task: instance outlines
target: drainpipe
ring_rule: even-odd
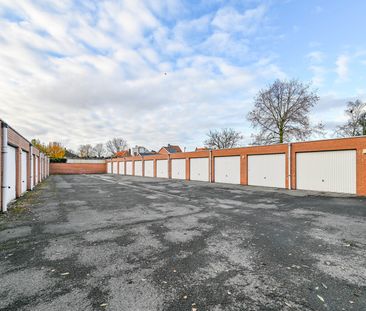
[[[291,182],[291,176],[292,178],[291,173],[291,143],[288,143],[288,189],[290,190],[292,189]]]
[[[2,165],[3,170],[2,179],[2,185],[1,189],[2,193],[2,212],[7,212],[8,190],[10,187],[8,184],[8,164],[7,166],[8,160],[8,126],[6,123],[2,123],[2,160],[3,158]]]

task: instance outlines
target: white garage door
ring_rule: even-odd
[[[356,192],[356,150],[347,150],[345,151],[335,151],[319,152],[297,153],[296,156],[296,170],[297,180],[296,178],[297,189],[335,192],[355,194]]]
[[[34,156],[35,155],[31,154],[30,163],[30,175],[31,181],[30,179],[31,185],[31,189],[33,189],[34,185]]]
[[[190,160],[190,180],[205,181],[209,181],[209,159],[207,158],[193,158],[191,159]]]
[[[186,179],[186,160],[184,159],[173,159],[171,160],[172,170],[172,178],[175,179]]]
[[[240,156],[229,156],[227,157],[215,157],[214,160],[214,164],[215,182],[229,183],[234,184],[240,184]]]
[[[119,174],[120,174],[124,175],[125,173],[125,167],[124,162],[120,161],[122,162],[119,162]]]
[[[135,176],[142,176],[142,161],[135,161]]]
[[[132,163],[133,162],[130,161],[126,162],[126,175],[132,175]]]
[[[16,148],[9,146],[8,145],[7,166],[6,164],[7,174],[7,181],[5,186],[7,186],[6,204],[7,204],[12,200],[16,198]]]
[[[27,167],[28,161],[28,152],[22,151],[21,158],[21,193],[23,193],[27,191],[28,172]]]
[[[35,184],[38,184],[39,180],[39,156],[35,156]]]
[[[154,165],[153,160],[147,160],[149,161],[144,161],[144,176],[149,177],[154,177]]]
[[[268,155],[252,155],[248,156],[248,184],[250,185],[270,187],[285,188],[286,171],[285,166],[286,168],[286,158],[285,154],[272,154]]]
[[[117,162],[113,162],[113,174],[117,174],[118,172],[118,163]]]
[[[157,177],[164,178],[168,178],[168,160],[157,160]]]
[[[112,164],[113,163],[109,162],[107,164],[107,173],[111,174],[112,172]]]

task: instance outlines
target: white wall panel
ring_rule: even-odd
[[[112,162],[113,164],[113,174],[118,174],[118,163],[116,162]]]
[[[168,160],[157,160],[157,177],[164,178],[168,178]]]
[[[125,166],[123,161],[120,161],[119,164],[119,174],[124,175],[125,173]]]
[[[112,172],[112,162],[108,162],[107,165],[107,173],[111,174]]]
[[[28,169],[28,152],[22,151],[21,158],[21,193],[23,193],[27,191],[28,172],[27,167]]]
[[[144,162],[144,176],[149,177],[154,177],[154,161],[152,160],[147,160],[145,161]]]
[[[191,158],[190,161],[190,180],[205,181],[209,181],[209,159],[207,158]]]
[[[215,182],[227,183],[236,184],[240,184],[240,156],[229,156],[225,157],[214,157],[214,164]]]
[[[138,176],[142,176],[142,161],[135,161],[135,174],[133,175]]]
[[[296,162],[297,166],[296,171],[296,179],[297,189],[345,193],[356,194],[356,150],[347,150],[345,151],[334,151],[318,152],[296,153]]]
[[[126,175],[132,175],[132,161],[127,161],[126,164]]]
[[[248,185],[262,186],[269,187],[285,188],[286,176],[286,160],[285,154],[272,154],[268,155],[252,155],[248,156]]]
[[[175,179],[186,179],[186,159],[173,159],[171,160],[172,168],[172,178]]]

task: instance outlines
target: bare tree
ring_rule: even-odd
[[[204,143],[208,148],[217,149],[232,148],[238,145],[239,142],[243,137],[240,133],[231,128],[223,128],[225,129],[217,130],[210,130],[207,134],[208,138]]]
[[[293,140],[304,140],[314,133],[321,133],[323,129],[323,125],[321,123],[315,126],[310,125],[309,114],[312,107],[318,102],[319,98],[315,91],[310,90],[310,84],[304,84],[297,80],[283,81],[277,80],[266,89],[260,90],[255,99],[254,109],[248,114],[247,118],[251,123],[254,128],[259,129],[259,133],[254,136],[254,144],[264,144],[281,143]]]
[[[122,138],[113,138],[113,139],[108,141],[106,144],[107,151],[112,155],[116,154],[115,153],[126,149],[128,145],[126,140]]]
[[[106,149],[105,151],[104,145],[103,143],[100,143],[96,144],[93,148],[93,153],[96,157],[100,158],[104,156]]]
[[[352,101],[348,102],[345,112],[348,118],[347,122],[343,125],[337,126],[336,131],[336,135],[342,137],[350,137],[355,136],[366,135],[366,103],[364,103],[358,99],[352,103]]]
[[[86,145],[80,145],[79,148],[79,156],[82,158],[87,158],[91,157],[93,152],[93,148],[92,145],[88,144],[84,144]]]

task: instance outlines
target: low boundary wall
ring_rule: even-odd
[[[51,175],[60,174],[60,175],[67,174],[101,174],[106,173],[106,163],[87,163],[83,162],[85,163],[50,163],[50,173]]]

